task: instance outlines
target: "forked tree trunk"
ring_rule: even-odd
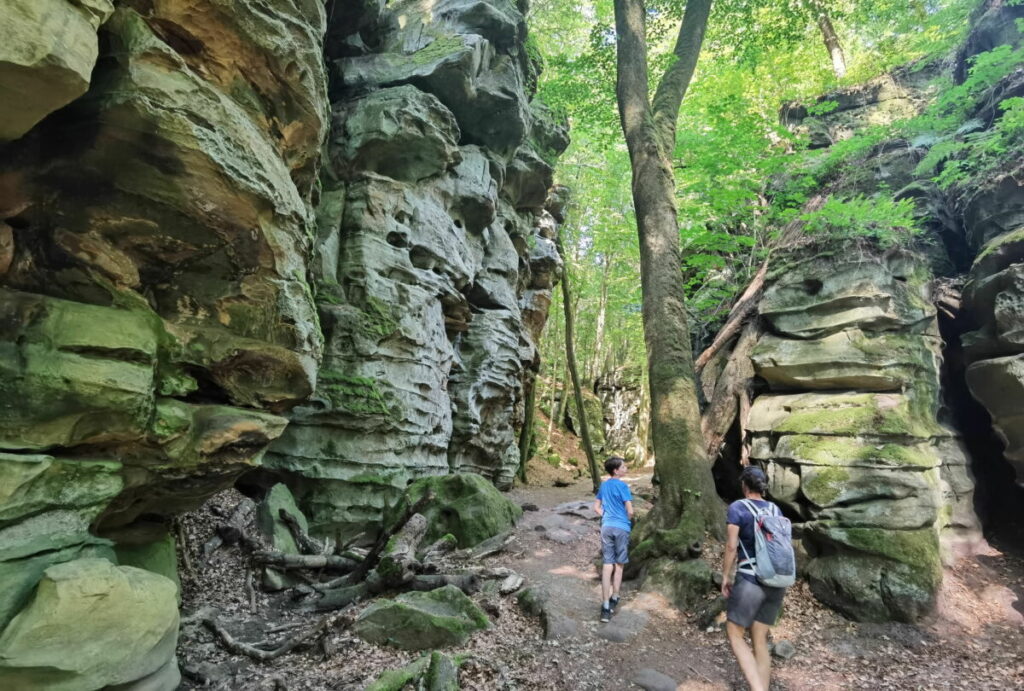
[[[834,28],[828,15],[824,12],[820,12],[817,17],[817,23],[821,32],[824,43],[831,59],[833,70],[837,78],[843,78],[847,70],[845,55],[839,38]]]
[[[600,486],[600,477],[591,441],[588,424],[577,367],[574,346],[574,335],[573,312],[570,296],[568,266],[564,270],[561,283],[562,290],[565,324],[565,336],[566,360],[572,384],[578,414],[580,435],[587,459],[595,494]],[[559,253],[565,256],[562,249],[561,237],[559,233],[557,245]]]
[[[716,493],[702,434],[683,289],[674,178],[669,160],[673,152],[679,109],[695,69],[711,7],[711,0],[688,0],[674,50],[676,61],[669,66],[659,83],[652,106],[648,98],[649,88],[646,52],[645,11],[643,0],[614,0],[618,42],[616,91],[621,123],[632,165],[632,191],[639,232],[643,323],[648,361],[653,446],[661,493],[643,535],[668,530],[675,534],[662,536],[666,542],[679,543],[701,539],[706,528],[721,536],[723,520],[722,504]],[[650,548],[651,557],[671,546]]]

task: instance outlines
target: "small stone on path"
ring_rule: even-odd
[[[677,682],[670,677],[653,669],[645,668],[637,671],[633,676],[631,681],[647,691],[676,691],[678,686]]]
[[[524,512],[534,512],[539,511],[539,507],[536,504],[527,502],[529,503],[524,503],[520,505]]]
[[[544,533],[545,538],[560,544],[569,544],[578,540],[578,536],[574,534],[574,533],[562,528],[555,528]]]
[[[785,660],[792,658],[797,652],[795,647],[789,640],[780,640],[771,645],[771,652],[773,656]]]
[[[569,617],[559,612],[552,611],[546,607],[543,618],[544,636],[546,640],[559,640],[574,637],[576,634],[578,626],[576,621]]]

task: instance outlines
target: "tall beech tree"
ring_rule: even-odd
[[[647,355],[651,411],[652,440],[660,486],[659,500],[639,534],[638,560],[661,555],[685,556],[687,546],[702,538],[706,529],[721,535],[722,504],[715,491],[710,462],[702,438],[681,267],[679,229],[675,199],[676,189],[671,162],[676,140],[676,124],[682,102],[695,70],[713,0],[688,0],[673,51],[673,60],[659,80],[652,103],[648,73],[646,26],[647,9],[643,0],[614,0],[617,45],[616,94],[620,120],[632,167],[632,192],[639,236],[643,324]]]

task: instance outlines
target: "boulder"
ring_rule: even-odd
[[[460,589],[450,585],[433,591],[404,593],[393,599],[380,599],[362,613],[353,625],[353,631],[361,638],[372,643],[387,644],[408,650],[425,650],[460,645],[475,631],[488,628],[490,624],[486,615]]]
[[[430,543],[448,534],[454,535],[460,548],[472,547],[489,538],[511,529],[522,514],[522,509],[504,496],[487,480],[478,475],[465,473],[424,478],[413,482],[409,487],[402,503],[398,508],[399,513],[407,505],[411,505],[429,491],[436,497],[421,510],[427,519],[428,528],[423,541]]]
[[[530,118],[522,73],[514,62],[496,52],[493,44],[478,34],[442,34],[432,38],[431,33],[419,34],[434,39],[410,53],[387,52],[339,60],[336,66],[338,79],[346,88],[355,90],[411,84],[435,96],[455,115],[466,142],[485,146],[503,154],[511,153],[523,142],[528,132]]]
[[[282,509],[292,516],[308,535],[309,527],[305,515],[300,511],[291,492],[284,483],[276,483],[268,492],[262,501],[257,505],[256,516],[256,523],[259,529],[268,539],[273,549],[280,552],[296,554],[301,552],[290,529],[281,517],[280,513]],[[263,585],[269,590],[276,591],[293,584],[295,580],[275,569],[267,567],[263,573]]]
[[[0,142],[16,139],[28,131],[48,114],[64,106],[86,92],[98,55],[97,31],[113,11],[113,4],[108,0],[11,0],[4,7],[4,25],[0,35]]]
[[[916,530],[893,530],[869,528],[847,528],[831,522],[821,521],[806,524],[804,541],[811,543],[814,556],[807,567],[806,574],[813,593],[826,604],[860,621],[884,621],[892,619],[913,622],[932,609],[942,575],[937,530],[931,526]]]
[[[16,616],[0,636],[0,685],[10,688],[51,690],[97,688],[140,680],[160,670],[173,658],[178,632],[178,616],[175,584],[166,577],[131,567],[118,567],[105,559],[77,559],[48,568],[38,586],[32,602]]]
[[[907,393],[848,393],[826,394],[813,393],[759,396],[752,405],[748,425],[751,432],[769,434],[856,436],[861,435],[917,437],[922,438],[950,435],[935,420],[934,404],[915,392]]]

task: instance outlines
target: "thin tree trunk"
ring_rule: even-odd
[[[699,540],[707,528],[717,535],[722,535],[722,504],[717,496],[701,429],[682,279],[674,180],[669,158],[673,151],[679,109],[695,69],[711,7],[711,0],[688,0],[674,51],[676,61],[667,69],[656,90],[653,109],[649,101],[644,5],[642,0],[614,0],[618,42],[616,91],[622,127],[632,166],[632,190],[640,243],[642,313],[647,353],[652,413],[651,422],[655,461],[660,484],[659,500],[651,513],[650,529],[674,529],[671,543]]]
[[[845,55],[839,38],[835,30],[828,15],[824,11],[820,11],[817,16],[817,23],[821,31],[824,43],[831,59],[833,70],[837,78],[843,78],[847,70]]]
[[[595,494],[600,487],[600,477],[591,441],[575,357],[573,340],[574,336],[573,319],[573,312],[571,303],[568,270],[566,266],[561,280],[565,322],[565,348],[567,366],[571,377],[574,395],[577,407],[579,422],[579,430],[591,475]],[[559,232],[558,251],[563,257],[561,237]]]
[[[610,261],[606,255],[602,259],[602,268],[599,304],[596,322],[594,351],[591,363],[589,380],[594,381],[602,374],[604,354],[606,350],[604,345],[607,315],[608,277],[610,269]]]
[[[532,443],[536,396],[537,382],[536,376],[530,376],[525,384],[526,394],[524,405],[524,421],[519,440],[520,465],[518,475],[521,482],[525,484],[527,480],[527,463],[530,457],[530,448]]]

